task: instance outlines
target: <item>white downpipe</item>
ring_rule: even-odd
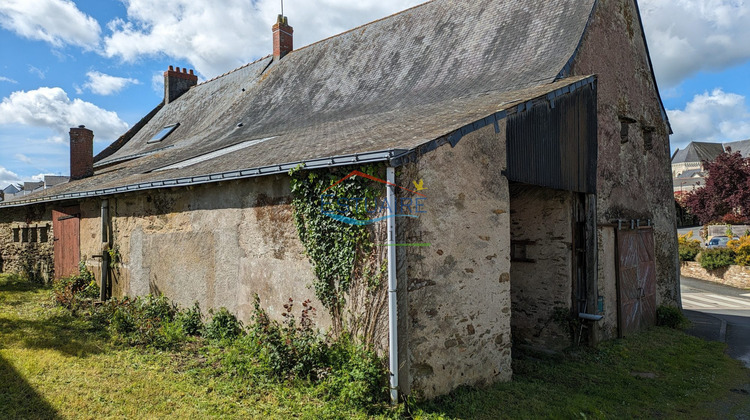
[[[396,205],[395,188],[395,168],[388,167],[386,176],[388,184],[387,189],[387,243],[388,285],[389,321],[389,351],[390,373],[390,392],[392,404],[398,404],[398,390],[399,386],[398,367],[398,336],[397,332],[398,326],[397,301],[396,245],[396,228],[395,209]]]

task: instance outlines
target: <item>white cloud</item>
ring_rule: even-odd
[[[670,140],[673,147],[683,148],[691,141],[726,142],[750,139],[750,112],[744,96],[732,93],[727,93],[720,89],[716,89],[711,92],[706,92],[695,96],[692,101],[687,104],[684,110],[669,110],[668,114],[674,133]]]
[[[658,81],[665,87],[673,87],[689,76],[701,71],[718,71],[750,60],[750,24],[750,2],[743,0],[641,0],[640,4],[652,59]]]
[[[34,66],[30,65],[29,66],[29,73],[36,75],[38,77],[43,80],[46,76],[46,71],[44,71]]]
[[[141,84],[137,79],[112,76],[95,71],[87,72],[88,82],[84,84],[84,87],[90,89],[93,93],[101,95],[110,95],[120,91],[130,84]]]
[[[109,57],[119,57],[127,61],[135,61],[138,57],[165,55],[173,59],[187,61],[203,76],[210,78],[272,53],[271,28],[279,11],[279,0],[216,0],[209,3],[192,0],[172,0],[166,8],[162,0],[124,0],[127,10],[127,20],[117,19],[107,24],[111,33],[104,41],[104,54]],[[287,0],[285,4],[285,12],[295,32],[295,48],[300,47],[359,25],[423,2],[423,0],[361,0],[355,1],[333,0]]]
[[[32,162],[32,160],[27,156],[23,154],[19,153],[17,154],[15,154],[15,158],[20,161],[24,163],[31,164]]]
[[[0,76],[0,82],[6,82],[14,84],[15,84],[19,83],[15,80],[11,79],[7,77]]]
[[[44,87],[31,91],[16,91],[0,102],[0,125],[18,124],[30,127],[51,129],[56,135],[50,139],[59,142],[63,142],[67,140],[70,127],[75,127],[82,124],[93,130],[97,141],[113,141],[128,129],[128,124],[121,120],[115,112],[105,110],[78,98],[71,100],[63,89],[56,87]]]
[[[93,49],[98,45],[101,28],[96,20],[80,11],[71,0],[1,0],[0,5],[0,26],[16,33],[26,38],[44,41],[58,47],[68,44]]]
[[[0,167],[0,189],[4,189],[6,187],[10,184],[15,184],[22,181],[21,177],[20,177],[15,173],[1,166]]]

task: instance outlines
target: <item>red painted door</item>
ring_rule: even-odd
[[[54,257],[55,279],[58,279],[79,273],[78,267],[80,259],[80,245],[79,240],[80,218],[80,211],[78,207],[69,207],[58,210],[52,210],[54,241]]]
[[[655,324],[656,316],[656,274],[654,254],[654,237],[652,228],[641,228],[636,230],[621,230],[617,232],[618,269],[619,330],[621,336],[631,335]]]

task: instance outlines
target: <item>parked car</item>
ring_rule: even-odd
[[[706,243],[706,248],[721,248],[726,247],[728,242],[732,240],[737,240],[737,238],[732,237],[732,238],[725,236],[715,236],[711,238]]]

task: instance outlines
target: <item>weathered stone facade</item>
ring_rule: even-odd
[[[119,255],[120,262],[112,273],[112,295],[117,296],[134,296],[163,293],[178,304],[188,307],[197,301],[203,309],[225,307],[247,322],[253,311],[253,294],[258,293],[262,306],[279,319],[284,305],[291,296],[298,304],[309,298],[318,309],[316,321],[323,328],[330,326],[330,319],[310,288],[314,275],[294,226],[288,176],[278,176],[195,187],[120,195],[108,198],[112,245]],[[81,203],[81,255],[98,279],[101,253],[100,200],[87,200]]]
[[[681,275],[686,277],[698,279],[743,289],[750,289],[750,267],[733,265],[723,269],[718,269],[709,271],[704,268],[697,262],[681,262]]]
[[[37,276],[44,281],[49,281],[53,274],[53,255],[54,235],[52,229],[51,212],[43,206],[30,206],[25,208],[5,209],[0,213],[0,272]]]
[[[643,35],[637,8],[633,0],[599,0],[573,65],[572,74],[596,74],[598,78],[598,129],[599,145],[597,190],[599,223],[605,225],[616,219],[629,219],[652,220],[654,227],[657,275],[657,304],[676,304],[680,303],[679,288],[679,263],[677,253],[676,225],[670,164],[669,129],[664,118]],[[609,264],[604,258],[614,258],[615,254],[605,254],[607,250],[614,250],[614,243],[603,243],[599,250],[600,264]],[[599,278],[599,284],[615,284],[615,278]],[[601,275],[612,275],[610,270],[600,271]],[[601,240],[615,240],[607,237]]]
[[[399,241],[429,243],[429,247],[404,248],[399,257],[399,271],[400,293],[406,293],[408,301],[402,302],[400,335],[405,338],[400,348],[403,377],[411,379],[402,383],[404,393],[415,389],[427,398],[443,394],[463,385],[487,384],[511,379],[510,290],[510,241],[508,180],[501,174],[505,167],[504,124],[498,135],[491,126],[464,137],[454,149],[447,145],[419,158],[419,162],[406,166],[398,181],[403,185],[422,178],[427,189],[429,211],[418,219],[401,223]]]
[[[511,190],[510,210],[511,220],[511,270],[512,330],[515,343],[551,349],[562,349],[571,346],[571,336],[568,322],[573,304],[574,280],[573,269],[573,193],[523,185],[512,185]]]

